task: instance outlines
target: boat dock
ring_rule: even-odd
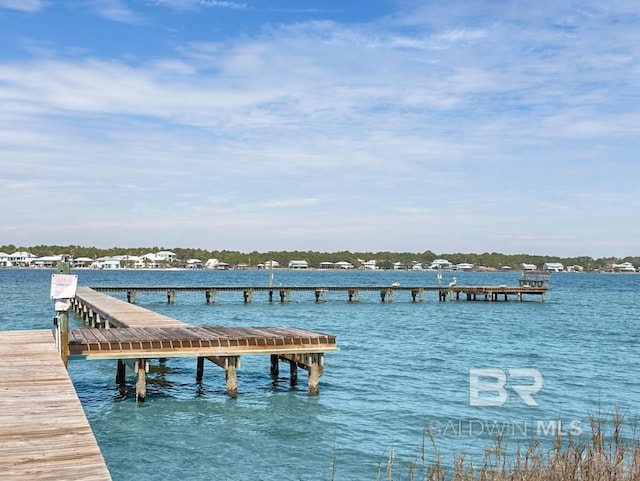
[[[284,303],[291,302],[292,293],[313,293],[312,301],[325,303],[327,292],[343,292],[348,302],[356,303],[360,301],[360,293],[365,292],[377,292],[382,303],[392,303],[396,293],[402,295],[414,302],[423,302],[427,293],[432,292],[436,294],[439,301],[456,300],[476,301],[480,300],[489,301],[508,300],[513,297],[518,301],[523,301],[526,296],[537,296],[544,303],[548,285],[534,285],[522,284],[518,286],[477,286],[467,285],[445,286],[280,286],[276,287],[268,286],[101,286],[91,287],[96,292],[126,293],[127,301],[133,304],[136,300],[136,294],[140,292],[166,292],[167,302],[172,305],[175,301],[176,294],[180,292],[202,292],[207,304],[215,303],[218,293],[241,293],[243,302],[249,305],[253,300],[254,294],[258,293],[266,296],[266,300],[270,303],[277,301]]]
[[[56,347],[51,330],[34,330],[30,331],[0,331],[0,480],[45,480],[80,479],[90,481],[107,481],[112,479],[69,376]]]
[[[196,382],[202,382],[205,359],[226,370],[226,392],[233,397],[237,396],[237,371],[240,367],[240,355],[270,355],[270,371],[272,376],[278,376],[280,360],[289,364],[291,385],[296,385],[298,367],[308,371],[308,395],[319,395],[319,379],[324,370],[324,353],[338,350],[335,336],[301,329],[280,327],[203,327],[193,326],[107,295],[87,287],[79,287],[71,304],[72,309],[84,320],[89,328],[70,330],[68,336],[69,358],[102,359],[114,359],[118,361],[116,382],[123,384],[127,365],[137,373],[136,400],[143,401],[146,396],[146,373],[151,359],[164,359],[174,357],[197,357]]]

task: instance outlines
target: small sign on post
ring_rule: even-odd
[[[67,273],[52,274],[50,298],[54,300],[54,305],[58,321],[56,327],[59,334],[55,337],[58,343],[60,354],[66,368],[69,353],[68,340],[68,310],[70,306],[70,299],[75,297],[77,288],[78,276],[68,274],[68,268],[64,266]]]
[[[70,299],[75,297],[78,283],[78,276],[69,274],[52,274],[50,298],[55,300],[66,299]]]

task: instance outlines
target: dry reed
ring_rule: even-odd
[[[541,442],[533,442],[525,449],[517,448],[514,455],[508,455],[503,438],[496,438],[491,446],[485,449],[483,459],[477,465],[465,454],[453,454],[453,466],[445,467],[434,436],[427,427],[424,431],[421,454],[406,467],[399,463],[392,448],[388,450],[384,467],[379,463],[376,481],[468,481],[640,481],[640,444],[636,435],[635,425],[629,425],[631,435],[623,436],[623,417],[617,409],[610,419],[603,417],[600,411],[590,416],[590,436],[584,439],[556,435],[551,447],[544,448]],[[428,464],[425,452],[433,450],[433,461]]]

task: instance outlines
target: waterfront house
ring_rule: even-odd
[[[378,269],[376,260],[370,260],[366,261],[359,259],[357,260],[362,264],[362,268],[366,270],[376,270]]]
[[[448,270],[452,269],[453,266],[451,262],[446,259],[434,259],[431,263],[429,267],[429,269],[436,270],[440,269],[443,270]]]
[[[470,263],[458,263],[460,264],[456,264],[455,269],[458,271],[471,271],[474,269],[474,265]]]
[[[176,254],[170,251],[160,251],[155,254],[156,258],[156,260],[160,261],[164,261],[170,263],[174,262],[176,259]]]
[[[26,267],[30,266],[32,262],[36,259],[36,256],[28,252],[23,251],[19,251],[9,255],[9,261],[12,266]]]
[[[188,259],[186,263],[187,268],[192,269],[198,269],[202,268],[203,262],[198,259]]]
[[[564,271],[564,267],[562,263],[554,262],[546,262],[548,263],[544,263],[542,269],[547,271],[554,272],[560,272]]]
[[[319,266],[320,269],[331,269],[335,268],[335,264],[333,262],[327,261],[323,261],[325,262],[321,262]]]
[[[309,266],[307,261],[305,260],[291,260],[287,266],[291,269],[307,269]]]
[[[63,257],[60,255],[56,255],[52,256],[45,256],[34,259],[32,263],[34,266],[42,268],[49,268],[57,266],[58,263],[62,261]]]
[[[102,261],[101,262],[101,268],[106,269],[117,269],[121,267],[121,259],[117,256],[113,257],[106,258]]]
[[[9,254],[2,252],[0,252],[0,267],[8,267],[10,264],[9,258]]]
[[[354,267],[350,262],[344,261],[339,261],[335,263],[335,267],[341,269],[353,269]]]
[[[522,266],[523,271],[533,271],[537,270],[537,266],[533,264],[523,263]]]
[[[88,257],[79,257],[71,260],[71,263],[73,267],[83,268],[84,267],[89,267],[94,261],[94,260]]]
[[[611,269],[615,272],[636,272],[636,270],[634,266],[629,262],[624,262],[620,264],[613,264]]]

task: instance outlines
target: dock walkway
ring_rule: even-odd
[[[484,300],[489,301],[507,300],[511,297],[515,297],[517,301],[523,301],[525,296],[539,296],[543,303],[548,287],[531,285],[509,286],[505,285],[493,286],[465,285],[445,286],[370,286],[211,286],[95,286],[91,288],[97,293],[108,292],[125,292],[129,303],[135,304],[137,292],[166,292],[167,301],[170,305],[174,303],[177,292],[203,292],[207,304],[214,303],[218,294],[226,292],[242,292],[244,303],[248,304],[252,302],[254,293],[266,293],[268,302],[272,303],[276,298],[282,303],[290,302],[292,292],[313,292],[315,302],[325,302],[327,292],[341,292],[346,293],[348,302],[359,302],[361,292],[378,292],[381,303],[391,303],[396,292],[409,294],[412,302],[423,302],[425,293],[430,292],[437,293],[439,301],[466,299],[468,301]]]
[[[297,367],[307,370],[309,374],[308,389],[310,395],[317,395],[319,379],[324,370],[324,353],[338,350],[335,336],[301,329],[281,327],[248,327],[194,326],[104,294],[87,287],[79,287],[71,304],[73,309],[90,327],[69,331],[69,358],[80,357],[92,360],[103,359],[118,359],[117,383],[123,384],[124,380],[126,360],[130,360],[129,365],[137,372],[136,399],[142,402],[147,394],[145,376],[150,359],[161,359],[175,357],[198,357],[196,380],[202,381],[204,359],[209,360],[226,370],[227,393],[233,397],[237,395],[236,371],[240,368],[240,355],[266,354],[271,356],[271,374],[276,377],[279,372],[279,361],[285,361],[290,365],[291,385],[297,384]]]
[[[48,330],[0,332],[0,480],[62,480],[109,481],[111,477],[70,378],[57,350],[52,333]]]

